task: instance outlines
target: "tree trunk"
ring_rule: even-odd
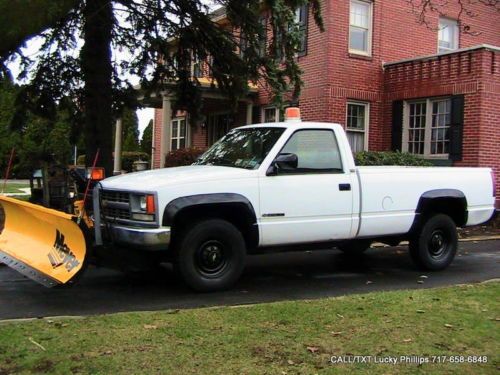
[[[108,0],[86,0],[83,14],[84,22],[84,45],[80,53],[82,73],[84,82],[84,133],[86,153],[86,165],[91,166],[98,149],[100,150],[98,165],[105,168],[107,177],[112,175],[112,121],[112,73],[111,50],[112,29],[114,21],[112,3]]]

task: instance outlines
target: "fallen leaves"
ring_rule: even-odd
[[[319,348],[314,346],[307,346],[307,350],[312,353],[313,353],[313,354],[318,352],[319,350]]]

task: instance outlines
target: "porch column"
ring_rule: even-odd
[[[247,103],[246,120],[246,125],[248,125],[252,124],[253,105],[253,103],[249,102],[251,103]]]
[[[118,118],[116,122],[115,134],[115,138],[114,161],[114,169],[113,173],[114,175],[118,175],[122,173],[122,122],[122,118]]]
[[[166,155],[170,152],[171,142],[171,124],[172,116],[171,101],[169,95],[163,94],[162,111],[162,122],[161,143],[161,147],[160,154],[161,158],[160,163],[160,167],[163,168],[165,164],[165,159]]]

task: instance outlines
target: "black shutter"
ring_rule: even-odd
[[[451,97],[451,120],[449,132],[450,145],[449,146],[449,159],[453,161],[461,161],[463,152],[463,133],[464,111],[464,95],[457,95]]]
[[[403,119],[403,103],[402,99],[397,101],[393,101],[392,108],[392,151],[402,151]]]

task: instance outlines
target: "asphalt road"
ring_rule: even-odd
[[[179,309],[207,306],[247,304],[272,301],[319,298],[383,290],[428,288],[465,283],[473,283],[500,277],[500,241],[474,242],[460,243],[460,251],[453,264],[445,271],[430,273],[418,271],[411,262],[406,247],[371,249],[359,260],[351,261],[337,250],[263,255],[250,257],[245,274],[232,291],[207,294],[195,294],[174,278],[173,273],[167,266],[143,279],[132,279],[118,272],[104,269],[89,268],[79,283],[69,288],[46,289],[5,266],[0,267],[0,319],[39,317],[69,315],[87,315],[128,311]]]

